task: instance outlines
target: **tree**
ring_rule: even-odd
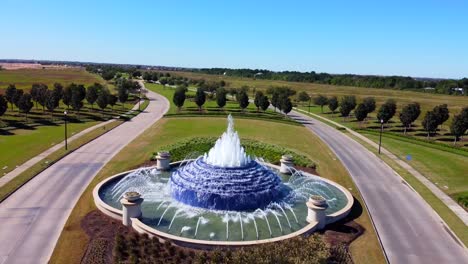
[[[301,91],[297,96],[298,101],[302,102],[306,102],[310,100],[311,99],[307,92],[303,91]]]
[[[376,102],[374,98],[372,97],[367,97],[363,99],[363,103],[367,110],[367,114],[371,113],[371,112],[375,111],[376,107]]]
[[[286,115],[292,110],[293,106],[291,101],[289,97],[285,97],[285,99],[284,97],[282,101],[281,99],[281,108],[284,114]]]
[[[7,87],[7,88],[5,92],[5,99],[11,104],[11,108],[13,111],[14,99],[17,92],[15,85],[11,84]]]
[[[377,114],[377,118],[380,120],[383,120],[384,123],[386,123],[395,115],[396,111],[396,104],[394,100],[390,99],[388,99],[379,109]]]
[[[448,120],[449,116],[449,111],[447,105],[448,104],[443,104],[434,107],[433,111],[436,116],[438,126],[443,124],[444,122]]]
[[[319,105],[321,108],[321,113],[323,113],[323,106],[327,104],[328,104],[328,98],[322,95],[317,95],[319,96],[314,97],[314,104]]]
[[[27,114],[29,113],[33,106],[33,102],[31,100],[32,98],[30,94],[26,93],[27,94],[22,94],[17,103],[17,105],[21,112],[25,113],[25,118],[27,123]]]
[[[129,94],[127,87],[126,87],[122,85],[118,86],[118,97],[119,101],[122,103],[122,108],[126,107],[125,106],[125,102],[128,100]]]
[[[140,71],[137,70],[133,72],[132,75],[133,77],[138,78],[136,77],[141,77],[142,75]]]
[[[265,95],[261,97],[260,102],[260,108],[263,110],[261,111],[266,111],[270,105],[270,103],[267,96],[265,96]]]
[[[107,98],[108,103],[111,107],[113,113],[113,108],[117,102],[118,100],[117,96],[113,94],[108,94],[108,100]]]
[[[47,85],[43,84],[39,84],[36,94],[36,102],[40,104],[42,106],[43,110],[44,111],[45,111],[46,103],[47,99],[48,89]]]
[[[461,114],[457,115],[455,115],[452,121],[450,128],[451,134],[454,135],[454,145],[456,145],[457,140],[462,136],[463,136],[468,128],[464,122],[463,118]]]
[[[255,94],[254,103],[257,108],[257,112],[259,111],[261,104],[261,100],[264,96],[263,92],[261,91],[257,91]]]
[[[464,107],[460,113],[461,119],[463,120],[463,124],[468,128],[468,107]]]
[[[63,103],[67,106],[67,110],[70,107],[71,103],[72,95],[72,91],[76,85],[73,83],[69,85],[63,90],[62,99]]]
[[[363,103],[359,103],[361,104],[358,104],[354,112],[356,118],[362,125],[362,121],[366,118],[368,114],[368,110],[367,106]]]
[[[399,116],[399,118],[404,127],[404,134],[406,135],[407,128],[411,126],[411,125],[419,116],[421,111],[420,110],[420,105],[417,103],[413,103],[406,105],[402,110]]]
[[[24,93],[25,92],[21,89],[17,89],[15,94],[13,98],[13,102],[18,108],[19,110],[19,101],[23,95]]]
[[[54,88],[54,92],[59,99],[60,100],[62,98],[63,94],[63,86],[59,83],[54,83]]]
[[[96,101],[96,102],[100,109],[101,107],[101,111],[105,111],[104,110],[107,106],[109,102],[108,100],[109,96],[109,92],[105,89],[102,89],[99,94]]]
[[[437,115],[432,111],[428,111],[425,116],[422,122],[422,125],[425,130],[426,132],[427,130],[427,137],[429,140],[430,136],[430,133],[436,130],[439,124]]]
[[[46,96],[45,105],[51,114],[51,117],[53,117],[53,113],[54,111],[59,105],[60,98],[55,89],[53,90],[47,90],[46,92]]]
[[[329,108],[332,112],[334,114],[336,109],[338,108],[339,104],[338,105],[338,100],[336,96],[331,96],[333,97],[328,98],[328,106]]]
[[[185,88],[179,87],[177,87],[175,92],[173,96],[173,100],[174,104],[178,107],[178,111],[180,111],[183,105],[186,98],[186,92]]]
[[[102,89],[102,85],[101,85],[97,83],[92,84],[94,85],[88,86],[88,87],[86,91],[86,99],[89,104],[91,104],[91,109],[93,109],[93,106],[97,99],[101,89]]]
[[[112,70],[106,70],[108,71],[104,71],[101,75],[102,76],[104,80],[108,81],[112,79],[113,79],[116,74],[116,72]]]
[[[78,114],[79,112],[83,106],[83,100],[85,99],[86,95],[86,90],[84,86],[82,85],[76,85],[72,90],[71,105],[74,111],[75,110]]]
[[[280,96],[279,93],[275,92],[271,95],[271,104],[275,109],[275,113],[276,111],[276,109],[279,105]]]
[[[195,102],[199,108],[199,111],[203,110],[202,109],[202,107],[206,101],[206,95],[203,89],[201,88],[197,88],[197,89],[194,100],[195,100]]]
[[[8,107],[8,103],[4,95],[0,94],[0,116],[4,115],[4,114],[6,111]]]
[[[241,90],[239,94],[238,99],[239,105],[243,112],[246,109],[249,104],[249,98],[247,92],[248,91],[245,91]]]
[[[38,97],[40,86],[41,85],[37,83],[33,83],[30,92],[33,102],[34,101],[36,105],[36,111],[38,108]]]
[[[341,98],[340,105],[340,111],[341,115],[345,118],[349,116],[350,112],[356,107],[356,100],[355,96],[345,96]]]
[[[223,88],[218,88],[216,92],[216,99],[218,107],[223,108],[226,104],[226,90]]]

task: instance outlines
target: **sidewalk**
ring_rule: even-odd
[[[382,153],[387,156],[399,165],[410,173],[422,183],[451,210],[468,226],[468,213],[458,204],[450,197],[441,190],[424,176],[407,163],[402,160],[392,153],[384,148],[380,148]],[[316,114],[310,113],[304,110],[294,108],[294,110],[302,112],[307,113],[315,117],[326,121],[335,125],[339,127],[345,128],[348,132],[376,148],[378,148],[378,144],[357,132],[342,125],[336,122]]]

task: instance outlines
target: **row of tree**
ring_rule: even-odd
[[[468,78],[457,80],[416,79],[411,77],[395,76],[377,76],[346,74],[339,74],[317,73],[313,71],[309,72],[286,71],[278,72],[266,70],[250,69],[238,69],[216,68],[206,68],[204,69],[195,69],[192,71],[209,74],[222,75],[260,79],[277,80],[284,81],[317,83],[335,85],[363,87],[384,88],[406,90],[421,90],[427,87],[433,87],[437,93],[451,94],[456,92],[452,88],[460,87],[465,89],[465,95],[468,90]]]
[[[93,110],[95,102],[103,111],[109,104],[112,109],[119,100],[123,105],[128,99],[130,92],[134,92],[140,88],[139,83],[122,78],[117,80],[116,84],[118,93],[117,95],[111,94],[107,88],[101,84],[95,83],[86,88],[82,85],[72,83],[64,88],[60,83],[55,83],[53,89],[48,89],[47,85],[43,84],[33,84],[29,93],[25,93],[22,89],[17,89],[15,85],[9,85],[5,92],[5,96],[1,95],[0,104],[0,116],[4,114],[8,107],[9,102],[13,111],[14,104],[20,112],[25,113],[25,119],[35,103],[37,109],[40,104],[43,111],[48,110],[52,116],[54,111],[59,105],[61,100],[67,106],[67,110],[71,107],[78,114],[84,105],[83,101],[86,100],[91,106]]]
[[[358,104],[355,96],[349,95],[344,96],[338,101],[337,96],[327,97],[321,95],[311,98],[305,91],[298,94],[298,100],[304,102],[309,101],[321,107],[323,114],[323,108],[326,104],[333,113],[339,108],[339,112],[344,118],[348,118],[352,110],[354,110],[354,116],[361,123],[368,118],[368,115],[376,110],[376,100],[372,97],[365,98]],[[437,130],[437,128],[447,121],[450,116],[448,107],[445,103],[434,107],[431,111],[427,111],[421,123],[423,127],[428,134],[428,137]],[[400,121],[404,127],[404,134],[406,134],[407,130],[419,117],[421,113],[420,103],[414,102],[406,105],[402,108],[398,116]],[[455,141],[465,134],[468,127],[468,107],[465,107],[460,114],[455,116],[450,127],[452,133],[455,137]],[[387,123],[397,114],[397,105],[394,99],[389,99],[381,105],[377,112],[377,119],[383,123]]]

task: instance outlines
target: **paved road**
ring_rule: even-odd
[[[468,263],[468,253],[462,245],[458,244],[448,231],[440,218],[421,197],[398,177],[391,168],[361,145],[336,129],[303,114],[296,112],[292,112],[291,117],[304,123],[306,127],[319,136],[335,153],[350,173],[359,189],[371,215],[390,263]]]
[[[166,98],[149,91],[147,95],[151,102],[145,111],[132,119],[77,150],[50,167],[37,176],[0,204],[0,263],[47,263],[68,217],[77,201],[92,179],[111,158],[147,128],[162,117],[169,107],[169,103]]]

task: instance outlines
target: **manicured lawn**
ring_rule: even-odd
[[[65,86],[73,82],[77,84],[83,84],[86,86],[96,83],[94,82],[105,84],[105,82],[99,75],[92,74],[81,68],[65,68],[53,69],[50,68],[46,69],[29,69],[7,70],[0,70],[0,93],[10,84],[15,84],[17,88],[29,90],[33,83],[44,83],[51,89],[56,81],[57,82]]]
[[[311,83],[291,82],[268,80],[264,80],[248,78],[243,78],[187,72],[170,72],[171,74],[196,79],[203,79],[211,81],[216,81],[225,80],[230,87],[240,88],[244,85],[251,86],[251,93],[254,86],[258,90],[264,90],[271,86],[288,86],[299,91],[306,91],[312,96],[319,94],[330,96],[334,95],[339,98],[345,95],[355,95],[359,101],[363,98],[370,96],[375,97],[378,106],[391,97],[396,100],[399,109],[406,104],[415,101],[421,103],[422,114],[431,109],[436,105],[443,104],[447,104],[451,113],[456,113],[460,112],[461,108],[468,106],[468,96],[455,96],[418,92],[397,90],[369,88],[342,86],[327,85]],[[422,115],[419,120],[422,120]]]
[[[60,263],[66,260],[73,263],[79,261],[86,247],[87,237],[80,225],[80,221],[86,214],[95,209],[91,194],[92,190],[97,183],[107,177],[116,173],[133,168],[148,160],[153,152],[163,147],[188,137],[199,136],[219,136],[226,128],[226,118],[164,118],[146,131],[125,148],[110,161],[96,177],[79,200],[66,224],[52,258],[51,263]],[[356,188],[346,170],[323,142],[304,127],[256,120],[236,119],[236,128],[242,138],[256,139],[268,143],[282,146],[296,151],[307,156],[318,164],[318,171],[322,176],[334,180],[349,189],[358,200],[362,201]],[[383,263],[383,256],[366,211],[364,208],[362,214],[355,221],[364,226],[367,231],[351,245],[351,251],[357,263],[367,262],[372,263]]]
[[[412,159],[407,162],[440,188],[449,195],[453,195],[459,192],[468,191],[468,157],[428,147],[401,141],[393,138],[385,137],[384,135],[382,145],[391,152],[398,156],[400,159],[405,160],[407,155],[411,155]],[[365,136],[378,143],[378,136],[364,133]]]
[[[248,107],[244,110],[240,109],[238,102],[230,99],[229,97],[225,107],[221,109],[218,107],[215,99],[210,99],[208,95],[205,103],[200,111],[193,98],[195,94],[194,88],[192,88],[186,93],[187,97],[182,108],[179,111],[172,101],[173,96],[175,89],[170,87],[164,86],[157,84],[152,84],[148,83],[145,87],[155,92],[162,94],[168,98],[171,103],[170,109],[166,115],[168,117],[198,117],[202,116],[207,117],[218,117],[225,116],[231,113],[234,117],[244,119],[246,118],[251,119],[265,120],[300,125],[299,123],[280,113],[276,112],[271,109],[267,109],[266,111],[257,111],[257,109],[253,103],[249,103]]]

